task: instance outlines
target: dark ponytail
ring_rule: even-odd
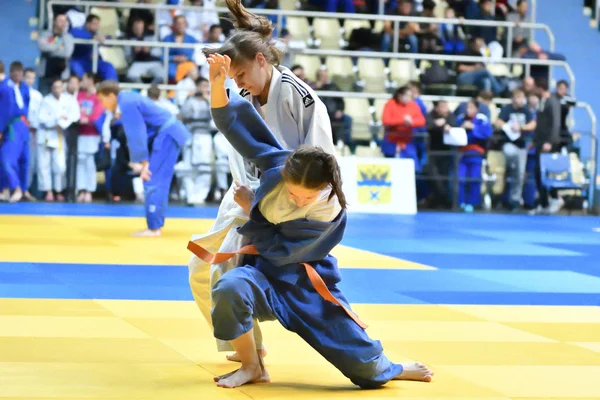
[[[226,0],[226,4],[233,18],[232,22],[237,29],[225,42],[220,48],[204,48],[203,52],[206,57],[216,53],[229,56],[233,65],[246,61],[254,60],[258,53],[262,53],[267,61],[274,66],[279,66],[282,57],[282,53],[272,42],[273,27],[270,20],[264,17],[250,12],[241,4],[241,0]]]
[[[307,146],[301,146],[290,155],[285,164],[283,171],[284,180],[297,185],[300,185],[308,189],[317,190],[321,190],[328,186],[331,186],[331,192],[328,199],[329,201],[335,194],[343,210],[348,206],[342,188],[342,181],[340,169],[335,156],[327,153],[321,147]]]

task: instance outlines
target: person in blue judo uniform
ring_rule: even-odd
[[[30,136],[27,120],[30,98],[29,86],[23,81],[24,68],[20,62],[13,62],[10,66],[10,76],[0,84],[0,132],[2,136],[2,144],[0,150],[1,168],[0,189],[9,188],[12,193],[9,198],[9,202],[18,202],[24,197],[29,200],[34,200],[28,191],[29,184],[28,180],[29,172],[29,144]]]
[[[243,259],[243,265],[227,272],[219,279],[213,289],[214,306],[211,313],[216,339],[230,341],[241,360],[241,367],[234,372],[214,378],[218,386],[230,388],[253,382],[269,382],[269,377],[262,360],[262,353],[257,351],[253,333],[253,318],[260,320],[279,320],[285,328],[296,333],[360,388],[377,388],[392,380],[431,381],[433,372],[421,363],[394,364],[384,355],[381,343],[370,338],[365,331],[366,327],[351,310],[348,302],[337,285],[341,278],[336,259],[328,253],[342,240],[346,224],[346,202],[342,191],[340,171],[335,157],[318,147],[303,146],[293,151],[285,150],[275,138],[253,105],[234,92],[226,90],[225,81],[230,65],[229,56],[209,55],[212,112],[215,124],[239,153],[261,170],[260,185],[254,194],[250,187],[239,185],[235,190],[235,200],[249,215],[249,220],[238,232],[248,238],[250,244],[239,250],[238,254],[250,254]],[[195,249],[191,249],[205,259],[219,262],[232,253],[201,254],[203,249]]]
[[[467,145],[460,148],[461,152],[458,171],[459,185],[458,201],[462,210],[466,212],[471,212],[481,204],[481,189],[482,167],[483,159],[487,149],[487,143],[493,132],[493,128],[488,117],[484,114],[479,112],[479,102],[475,100],[470,100],[467,104],[466,113],[458,117],[457,124],[466,130],[468,140]]]
[[[190,137],[189,131],[177,118],[148,98],[136,92],[130,91],[120,91],[118,81],[103,81],[98,85],[97,94],[103,106],[114,115],[118,107],[129,150],[132,170],[140,176],[144,182],[145,202],[147,229],[134,234],[134,236],[160,236],[164,223],[168,202],[169,189],[174,173],[174,167],[182,147]]]

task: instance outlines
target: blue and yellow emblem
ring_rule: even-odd
[[[391,166],[386,164],[359,164],[357,170],[358,202],[361,204],[391,204]]]

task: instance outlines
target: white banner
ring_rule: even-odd
[[[366,158],[354,156],[350,157],[338,157],[343,183],[343,188],[348,204],[348,211],[353,212],[392,214],[416,214],[417,207],[414,163],[412,159],[389,158]]]

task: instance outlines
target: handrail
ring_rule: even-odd
[[[588,204],[589,211],[593,211],[596,182],[596,177],[598,172],[597,135],[597,118],[592,108],[588,103],[582,102],[576,102],[575,107],[585,109],[590,118],[591,126],[590,137],[592,141],[590,151],[590,160],[593,162],[590,181]],[[351,98],[374,99],[389,99],[392,95],[388,93],[343,92],[339,91],[321,91],[317,90],[316,94],[320,97]],[[462,96],[421,95],[420,97],[423,101],[430,102],[441,100],[445,100],[451,102],[462,102],[470,100],[470,97]],[[137,83],[120,83],[121,89],[133,89],[146,90],[152,86],[151,84]],[[495,104],[502,105],[511,103],[511,99],[501,98],[494,98],[491,103]],[[156,86],[162,90],[177,90],[176,85],[161,84]]]
[[[403,59],[416,60],[463,62],[479,62],[489,64],[519,64],[529,66],[557,66],[564,67],[569,77],[571,94],[575,96],[575,77],[568,63],[564,61],[544,60],[517,58],[510,58],[492,59],[488,57],[482,57],[454,55],[420,54],[366,51],[330,50],[305,49],[292,51],[300,54],[313,55],[324,57],[330,56],[353,57],[378,58]],[[188,48],[197,49],[202,48],[206,44],[198,43],[170,43],[155,41],[146,41],[142,43],[147,47],[158,47],[166,49],[164,57],[167,58],[167,48]],[[101,43],[95,39],[74,39],[75,44],[90,44],[94,46],[93,59],[94,72],[97,70],[97,48]],[[128,46],[140,46],[140,41],[107,39],[102,42],[105,45]],[[167,64],[168,58],[163,61]]]
[[[257,9],[250,9],[256,15],[277,16],[277,33],[281,33],[281,25],[283,16],[294,17],[313,17],[317,18],[350,19],[377,21],[389,21],[394,22],[394,39],[398,39],[399,22],[433,23],[431,24],[449,23],[467,26],[483,26],[508,28],[508,43],[506,54],[512,54],[512,31],[517,26],[534,30],[544,30],[549,38],[549,51],[555,51],[555,37],[548,24],[530,23],[519,23],[504,21],[470,20],[456,18],[452,19],[421,17],[392,16],[349,13],[335,13],[312,11]],[[118,3],[97,1],[77,1],[75,5],[87,7],[103,7],[123,9],[150,9],[155,11],[164,10],[197,11],[203,9],[203,7],[180,5],[125,3]],[[47,13],[49,20],[53,19],[52,5],[73,5],[73,1],[61,0],[47,0],[46,7],[40,7],[39,30],[43,29]],[[228,14],[229,9],[222,7],[216,7],[209,10]]]

